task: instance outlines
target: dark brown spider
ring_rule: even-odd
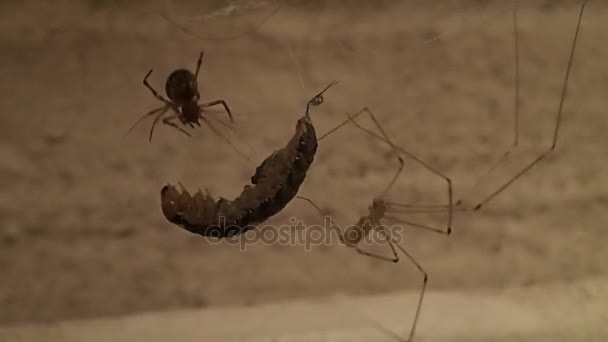
[[[186,130],[180,127],[173,120],[178,119],[184,125],[190,125],[193,129],[195,124],[201,126],[199,120],[203,120],[211,127],[208,119],[203,116],[203,109],[209,107],[219,105],[223,105],[232,123],[233,118],[230,110],[224,100],[217,100],[201,104],[198,104],[200,96],[197,79],[200,69],[204,53],[202,50],[198,59],[195,73],[183,68],[173,71],[169,76],[165,84],[165,90],[169,100],[160,95],[148,82],[147,80],[153,70],[151,68],[142,82],[152,93],[155,97],[164,103],[163,106],[150,111],[142,116],[129,130],[128,134],[142,121],[149,116],[156,115],[151,128],[149,138],[151,142],[154,127],[170,108],[173,110],[173,114],[162,119],[162,123],[173,127],[179,130],[185,134],[191,136]]]

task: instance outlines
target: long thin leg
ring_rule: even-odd
[[[400,259],[395,249],[394,244],[390,239],[390,232],[388,232],[386,227],[382,226],[376,226],[373,231],[378,231],[382,232],[382,236],[385,241],[391,249],[393,256],[392,258],[362,250],[358,245],[347,245],[350,247],[354,248],[357,252],[359,254],[374,258],[379,260],[396,263],[399,262]]]
[[[393,177],[382,193],[380,197],[384,198],[386,195],[394,185],[402,173],[402,172],[404,168],[404,162],[400,155],[396,155],[397,159],[399,163],[398,169]]]
[[[583,14],[585,6],[588,0],[584,0],[580,8],[578,19],[568,62],[561,94],[559,105],[556,114],[556,122],[554,130],[552,145],[529,164],[523,168],[510,179],[472,208],[474,210],[479,210],[480,208],[498,195],[518,179],[540,162],[552,152],[556,149],[564,102],[567,94],[567,87],[573,62],[576,45],[580,29]]]
[[[391,258],[382,255],[376,254],[362,250],[360,247],[356,246],[358,245],[348,246],[354,248],[357,253],[366,256],[376,259],[384,261],[396,263],[400,260],[392,243],[392,242],[388,241],[388,243],[395,257]]]
[[[231,122],[234,122],[231,112],[229,108],[224,100],[214,100],[216,101],[207,102],[209,103],[200,104],[199,107],[202,111],[203,108],[215,106],[220,104],[223,106],[227,113],[229,117]]]
[[[152,93],[157,99],[163,102],[168,105],[172,106],[172,103],[168,100],[166,99],[162,96],[149,84],[147,80],[148,78],[151,74],[153,70],[154,69],[150,69],[148,73],[146,75],[143,81],[143,83]]]
[[[504,163],[515,149],[519,146],[519,125],[520,109],[519,105],[520,91],[520,79],[519,56],[519,40],[518,33],[517,10],[517,0],[512,0],[513,25],[514,55],[514,114],[514,132],[513,130],[514,137],[512,145],[502,155],[473,185],[468,192],[469,194],[474,193],[483,180],[487,178],[496,168]],[[463,200],[459,200],[455,203],[458,207],[462,204]]]
[[[421,229],[429,231],[446,235],[449,235],[450,233],[441,229],[438,229],[431,226],[415,222],[402,219],[397,217],[393,215],[385,215],[383,219],[393,222],[407,225],[412,227]]]
[[[392,152],[395,156],[399,162],[399,166],[395,174],[389,183],[381,193],[379,197],[382,198],[386,196],[386,195],[394,185],[402,173],[404,166],[404,161],[398,153],[394,148],[394,144],[379,123],[373,116],[369,111],[368,113],[374,122],[378,130],[382,135],[384,139],[388,144],[391,148]],[[345,125],[346,123],[351,122],[356,126],[359,127],[354,120],[354,116],[351,116],[347,113],[348,120],[341,124],[336,127],[317,140],[318,141]]]
[[[387,144],[391,147],[392,152],[395,156],[399,162],[399,166],[395,174],[387,186],[383,191],[379,197],[383,199],[386,195],[394,185],[402,173],[404,166],[404,162],[402,158],[395,149],[394,144],[380,124],[370,111],[368,114],[372,119],[377,129],[382,135]],[[351,120],[356,127],[359,127],[351,116],[347,113],[347,117]]]
[[[395,263],[399,261],[399,258],[397,254],[394,249],[395,245],[410,261],[419,271],[423,276],[423,280],[417,305],[414,317],[408,338],[405,340],[396,334],[382,327],[379,328],[385,332],[390,333],[390,335],[399,341],[404,342],[413,342],[418,322],[419,319],[428,281],[428,275],[418,261],[404,248],[400,245],[399,241],[396,241],[394,237],[390,237],[388,241],[395,255],[396,259]],[[390,234],[383,225],[382,230],[384,236],[389,236],[386,234]],[[389,259],[388,261],[394,261]]]
[[[149,135],[149,142],[151,142],[152,137],[154,129],[156,125],[160,119],[167,111],[170,107],[168,106],[166,106],[164,110],[156,116],[152,124],[151,129]]]
[[[198,78],[198,76],[202,62],[203,57],[204,55],[204,51],[201,50],[199,57],[197,61],[196,69],[195,74],[195,78]]]
[[[372,111],[366,107],[352,116],[347,114],[348,120],[342,123],[319,138],[318,137],[318,142],[345,125],[350,121],[357,127],[369,135],[377,139],[386,143],[400,154],[408,157],[419,164],[432,173],[446,181],[448,202],[447,205],[448,215],[447,224],[445,230],[440,230],[447,235],[451,234],[452,228],[453,204],[453,196],[452,183],[451,179],[414,155],[402,148],[396,145],[388,138],[386,133],[382,128]],[[381,136],[363,127],[356,122],[354,119],[365,112],[372,119],[377,129],[381,132]]]
[[[394,144],[379,123],[368,110],[367,114],[368,113],[374,122],[376,127],[391,148],[393,153],[399,162],[399,166],[395,174],[385,189],[381,193],[380,198],[385,197],[388,192],[396,182],[401,174],[403,170],[404,166],[404,161],[398,153],[394,148]],[[320,138],[316,139],[319,141],[325,137],[334,132],[348,123],[351,122],[356,126],[359,127],[354,120],[354,119],[358,114],[351,116],[347,113],[348,120],[345,121],[334,128],[325,134]]]
[[[404,213],[413,213],[411,214],[420,213],[439,212],[443,212],[448,209],[448,205],[426,205],[412,204],[402,203],[387,201],[388,205],[391,209],[391,211],[396,211]],[[463,211],[467,209],[458,208],[454,208],[454,210],[459,210]]]
[[[162,123],[170,126],[173,127],[182,132],[188,136],[191,137],[191,134],[187,132],[187,131],[180,127],[171,120],[173,120],[177,118],[177,116],[176,115],[172,115],[172,116],[164,118],[162,121]]]
[[[163,113],[165,113],[169,107],[168,105],[164,105],[160,107],[150,111],[145,114],[132,125],[130,129],[126,132],[125,136],[126,136],[131,133],[134,128],[145,119],[148,117],[153,115],[159,112],[159,111],[163,111]]]
[[[401,252],[407,256],[407,257],[423,275],[423,281],[418,302],[413,323],[410,332],[408,339],[404,341],[410,342],[413,341],[422,306],[423,301],[428,281],[428,275],[421,265],[417,262],[415,258],[403,248],[400,244],[395,241],[393,242]]]

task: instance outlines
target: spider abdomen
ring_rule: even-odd
[[[186,69],[177,69],[170,74],[166,81],[165,90],[168,97],[175,103],[179,105],[191,102],[197,102],[199,95],[196,77],[192,72]]]

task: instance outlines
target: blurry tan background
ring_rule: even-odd
[[[0,325],[81,318],[190,307],[244,305],[342,293],[360,295],[419,288],[420,276],[406,260],[396,265],[367,258],[339,245],[317,246],[306,252],[302,246],[252,245],[244,253],[236,246],[211,243],[167,222],[160,211],[159,192],[163,184],[182,182],[188,189],[207,188],[215,195],[233,199],[248,182],[258,162],[289,139],[307,100],[335,78],[341,83],[327,93],[323,106],[314,109],[314,122],[320,135],[363,106],[372,108],[394,141],[453,178],[456,198],[480,198],[549,144],[578,10],[575,1],[530,1],[520,7],[521,89],[521,142],[533,152],[516,154],[512,166],[500,169],[469,197],[467,190],[511,144],[513,115],[513,41],[510,3],[503,1],[462,1],[454,2],[400,1],[373,8],[357,1],[286,3],[255,32],[235,40],[220,39],[254,27],[274,12],[273,5],[255,7],[236,20],[220,15],[187,22],[187,28],[214,40],[200,41],[158,16],[168,8],[164,2],[70,2],[9,1],[0,6],[0,141],[0,270]],[[585,14],[569,87],[558,149],[553,155],[477,214],[457,215],[450,238],[412,230],[405,244],[430,274],[429,289],[499,289],[511,286],[573,281],[605,274],[606,247],[608,142],[604,95],[608,80],[605,70],[608,7],[602,1],[591,1]],[[352,127],[323,140],[300,194],[314,199],[341,224],[354,223],[392,176],[395,166],[383,145],[369,140]],[[151,119],[123,139],[126,130],[145,112],[161,105],[141,83],[149,68],[155,68],[149,81],[163,93],[166,76],[177,67],[194,68],[200,49],[206,51],[199,79],[203,100],[225,99],[237,120],[235,143],[253,157],[248,163],[205,127],[192,130],[192,139],[167,126],[158,125],[151,144],[147,140]],[[397,200],[442,199],[443,183],[408,160],[403,178],[391,194]],[[266,224],[287,224],[292,215],[313,224],[321,221],[307,204],[295,201]],[[169,4],[176,18],[217,11],[226,3],[212,0],[205,4],[175,1]]]

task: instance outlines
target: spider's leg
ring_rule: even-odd
[[[148,117],[153,115],[161,111],[163,113],[167,111],[168,107],[169,106],[165,105],[150,111],[145,114],[133,124],[131,128],[126,132],[125,136],[126,136],[131,133],[132,130],[141,122]]]
[[[190,137],[192,135],[185,130],[177,125],[176,123],[172,122],[173,120],[177,118],[177,115],[174,114],[173,116],[167,117],[162,120],[162,123],[173,127],[177,129],[185,134]]]
[[[197,61],[197,64],[195,74],[195,78],[197,78],[199,73],[202,62],[203,57],[204,53],[204,51],[201,51],[199,57]]]
[[[166,104],[171,106],[173,104],[168,100],[166,99],[162,96],[149,84],[147,80],[153,70],[151,68],[148,73],[146,75],[143,81],[143,83],[152,93],[155,97]]]
[[[210,107],[218,105],[222,105],[226,111],[229,117],[231,122],[234,122],[233,117],[229,108],[224,100],[217,100],[199,105],[199,107],[201,110],[201,112],[203,108]]]
[[[170,106],[166,106],[165,109],[156,116],[151,127],[150,133],[149,136],[149,141],[151,142],[152,137],[155,126],[161,118],[167,111],[170,107],[171,108]]]

